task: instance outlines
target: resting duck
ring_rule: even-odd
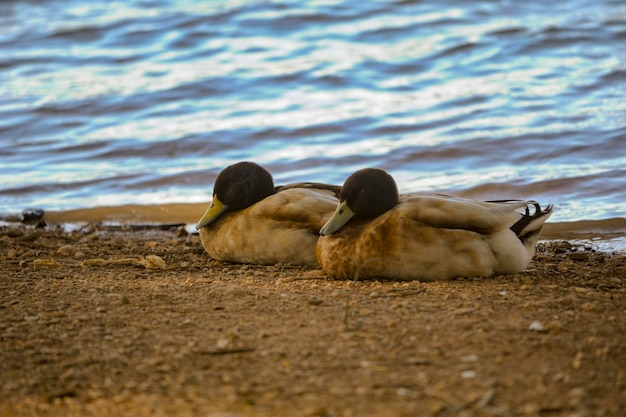
[[[368,168],[354,173],[345,182],[340,194],[340,202],[330,220],[321,228],[317,248],[318,261],[326,275],[338,279],[357,279],[376,278],[431,281],[451,279],[457,277],[485,276],[516,273],[524,270],[532,259],[541,228],[552,212],[552,204],[543,209],[535,201],[499,201],[485,202],[438,194],[414,194],[399,196],[394,179],[383,170]],[[532,205],[534,213],[529,212]]]
[[[225,168],[216,178],[211,205],[197,224],[202,245],[213,259],[230,262],[269,265],[279,263],[318,266],[315,251],[319,230],[332,215],[338,203],[339,186],[314,183],[297,183],[275,188],[270,172],[253,162],[240,162]]]

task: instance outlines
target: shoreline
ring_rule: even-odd
[[[105,222],[113,224],[195,224],[207,207],[208,203],[175,203],[159,205],[144,205],[136,204],[120,206],[104,206],[100,207],[45,211],[45,220],[54,224],[68,224],[98,222]],[[617,217],[604,219],[585,219],[556,222],[547,222],[541,235],[550,240],[561,238],[569,238],[607,236],[613,237],[626,236],[626,217]],[[0,214],[0,220],[9,223],[21,222],[21,214]]]
[[[182,203],[178,204],[107,206],[57,211],[45,211],[44,219],[48,225],[60,225],[69,229],[80,227],[92,223],[98,223],[113,227],[118,226],[122,228],[146,229],[151,227],[158,228],[169,225],[185,225],[189,233],[195,233],[195,224],[207,207],[207,203]],[[602,251],[616,251],[626,253],[626,218],[612,218],[599,220],[585,220],[561,222],[547,222],[542,231],[541,240],[563,240],[572,242],[578,245],[588,245]],[[0,217],[0,224],[12,225],[20,223],[22,219],[21,215]]]

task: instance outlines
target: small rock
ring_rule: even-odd
[[[396,395],[399,397],[404,397],[408,395],[409,395],[409,390],[406,388],[401,387],[396,390]]]
[[[325,300],[317,298],[313,298],[308,301],[308,303],[311,305],[322,305],[324,301]]]
[[[7,236],[11,238],[15,238],[20,237],[24,235],[24,232],[20,230],[16,229],[11,229],[6,232],[6,236]]]
[[[250,290],[246,287],[234,284],[229,284],[223,289],[223,293],[226,295],[234,297],[246,295],[250,293]]]
[[[126,296],[122,296],[121,300],[121,304],[125,305],[130,304],[130,301]]]
[[[456,310],[453,314],[456,315],[467,315],[475,311],[475,309],[470,307],[466,308],[461,308]]]
[[[539,321],[533,321],[529,326],[529,330],[534,331],[541,332],[545,332],[547,331],[544,325]]]
[[[322,270],[316,269],[315,270],[311,270],[300,274],[301,277],[306,278],[314,279],[315,278],[324,278],[325,276],[324,272]]]
[[[41,235],[41,233],[37,231],[32,233],[21,236],[15,239],[21,242],[29,242],[37,240]]]
[[[590,302],[584,302],[580,307],[581,310],[586,311],[592,311],[596,309],[596,305],[594,303]]]
[[[224,338],[220,338],[216,341],[216,345],[217,349],[223,349],[227,348],[230,344],[231,343],[230,339]]]
[[[45,227],[45,221],[43,220],[45,212],[43,209],[29,208],[22,211],[22,223],[27,224],[34,224],[38,225],[42,223]]]
[[[187,237],[189,234],[185,226],[181,226],[179,227],[178,227],[175,233],[175,236],[180,238],[181,237]]]
[[[64,245],[60,247],[57,251],[57,254],[64,256],[69,256],[73,255],[78,251],[73,246],[68,244],[69,245]]]
[[[156,255],[149,255],[139,261],[145,268],[150,269],[161,269],[165,268],[165,261],[160,257]]]
[[[573,408],[577,407],[585,396],[585,390],[580,387],[579,387],[571,389],[568,393],[568,405]]]
[[[561,372],[559,372],[555,374],[552,379],[553,382],[559,382],[564,380],[565,378],[565,374]]]
[[[590,259],[590,255],[588,253],[582,252],[574,252],[569,255],[569,258],[574,261],[587,261]]]
[[[566,241],[555,242],[554,251],[556,253],[565,253],[571,250],[572,248],[572,244]]]
[[[476,377],[477,375],[476,371],[471,370],[461,371],[461,378],[466,379],[471,379]]]
[[[56,267],[60,265],[53,259],[35,259],[33,262],[33,266],[38,267]]]
[[[80,251],[76,251],[74,255],[74,258],[78,260],[83,259],[86,257],[85,253]]]
[[[473,354],[467,354],[469,355],[462,356],[461,359],[462,362],[475,362],[479,359],[477,355]]]

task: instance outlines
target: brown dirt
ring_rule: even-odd
[[[624,254],[605,254],[572,250],[564,244],[544,244],[527,272],[516,275],[433,283],[329,280],[318,270],[285,266],[262,267],[230,264],[209,260],[196,237],[179,231],[105,230],[90,226],[71,233],[59,230],[37,231],[26,228],[0,228],[0,416],[70,416],[75,415],[200,416],[621,416],[626,408],[626,261]]]

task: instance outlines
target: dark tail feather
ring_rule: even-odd
[[[538,202],[530,201],[521,219],[514,224],[510,228],[517,236],[524,245],[528,247],[535,245],[539,237],[542,228],[545,222],[552,213],[553,205],[551,204],[542,210]],[[529,208],[531,204],[534,208],[534,212],[532,215]]]

